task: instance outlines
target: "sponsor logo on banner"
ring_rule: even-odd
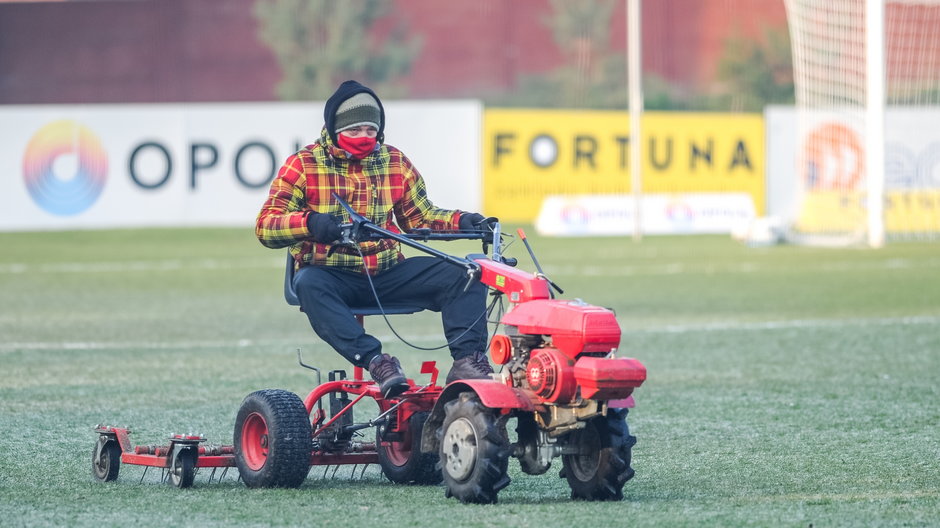
[[[750,196],[744,193],[710,193],[706,194],[658,194],[644,195],[640,201],[640,227],[644,234],[720,234],[729,233],[736,227],[755,218],[755,209]],[[536,223],[536,229],[540,234],[552,236],[589,235],[629,235],[633,233],[635,220],[635,201],[632,195],[596,195],[562,196],[548,196],[543,202]]]
[[[630,139],[627,113],[614,111],[507,109],[488,109],[484,114],[484,212],[510,222],[530,222],[534,220],[545,197],[553,195],[630,194]],[[732,114],[649,113],[643,116],[644,137],[642,148],[642,193],[676,194],[691,193],[747,193],[758,211],[762,211],[765,197],[763,120],[760,115]]]
[[[807,133],[802,146],[802,184],[804,192],[799,214],[794,224],[794,229],[801,233],[850,232],[865,229],[866,215],[862,202],[865,194],[859,190],[864,174],[864,150],[858,133],[845,123],[833,121],[827,121],[819,124]]]
[[[42,127],[29,140],[23,155],[23,180],[29,195],[39,207],[52,214],[62,216],[76,215],[90,208],[100,196],[106,184],[108,172],[108,156],[98,136],[88,128],[77,122],[69,120],[58,120]]]
[[[804,164],[804,185],[811,190],[846,190],[855,189],[860,185],[864,170],[864,152],[860,138],[854,130],[845,124],[836,122],[827,122],[818,126],[807,135],[803,148]]]
[[[0,179],[0,231],[165,226],[251,226],[284,159],[319,138],[322,105],[307,103],[215,103],[205,104],[51,105],[0,105],[0,174],[7,176]],[[480,210],[480,169],[481,105],[476,101],[454,101],[427,103],[392,101],[387,106],[389,143],[403,150],[420,170],[436,205],[447,209]],[[425,123],[439,119],[454,124],[455,132],[441,139]]]
[[[768,146],[768,214],[784,218],[794,231],[810,234],[863,234],[868,223],[867,174],[865,163],[865,136],[859,118],[834,112],[816,111],[803,115],[790,107],[776,107],[767,110]],[[885,164],[883,173],[875,172],[876,177],[884,177],[884,224],[887,235],[925,235],[934,236],[940,231],[940,130],[935,124],[940,118],[940,110],[928,107],[892,107],[885,111]]]

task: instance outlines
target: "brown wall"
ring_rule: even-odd
[[[0,3],[0,103],[184,102],[273,100],[281,69],[271,52],[257,39],[257,24],[251,11],[255,0],[148,0],[21,3]],[[394,0],[395,7],[414,33],[422,35],[423,47],[407,80],[411,97],[474,97],[514,89],[517,74],[549,71],[563,59],[544,21],[549,12],[549,0]],[[736,34],[759,38],[765,27],[786,28],[783,0],[646,0],[643,12],[644,71],[670,81],[680,92],[709,92],[725,39]],[[622,2],[611,20],[611,46],[619,51],[625,48],[625,16]]]
[[[140,2],[77,2],[9,4],[0,5],[0,103],[218,101],[269,100],[274,98],[273,87],[281,74],[273,55],[256,40],[256,24],[251,14],[252,0],[160,0]]]

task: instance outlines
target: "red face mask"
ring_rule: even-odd
[[[377,141],[377,137],[351,137],[344,134],[338,134],[337,137],[339,147],[348,152],[356,159],[363,159],[374,151]]]

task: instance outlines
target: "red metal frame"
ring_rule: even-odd
[[[409,378],[410,389],[394,400],[383,399],[376,383],[363,380],[363,370],[357,367],[354,372],[354,379],[332,381],[321,384],[308,394],[303,403],[311,420],[320,421],[314,407],[321,398],[331,393],[346,393],[357,396],[326,423],[313,423],[314,431],[311,438],[315,438],[336,421],[351,410],[359,402],[366,397],[374,399],[383,413],[395,407],[395,419],[391,420],[390,432],[402,432],[402,424],[406,424],[415,412],[430,411],[443,389],[437,383],[439,372],[433,360],[422,363],[421,374],[431,374],[429,385],[419,386]],[[95,430],[100,435],[115,439],[121,449],[121,464],[166,468],[171,467],[174,443],[196,451],[195,467],[236,467],[234,445],[224,445],[215,447],[199,445],[206,439],[195,435],[171,435],[169,445],[133,445],[129,436],[131,431],[125,427],[106,426],[98,425]],[[364,443],[362,452],[348,453],[337,453],[315,450],[311,451],[310,466],[325,465],[378,464],[377,443]]]
[[[164,468],[169,468],[171,464],[171,457],[174,451],[173,444],[179,444],[189,446],[206,441],[203,437],[194,435],[171,435],[170,440],[170,445],[160,446],[134,446],[129,439],[130,430],[125,427],[99,426],[94,430],[100,435],[109,436],[117,441],[122,451],[121,462],[125,464]],[[195,467],[235,467],[234,446],[227,446],[209,447],[200,445],[195,447],[197,454]]]
[[[473,261],[480,266],[480,282],[506,294],[509,301],[513,303],[523,303],[538,299],[550,299],[550,294],[548,281],[531,273],[514,268],[500,262],[484,258],[480,258]]]

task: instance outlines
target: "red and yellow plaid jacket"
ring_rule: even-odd
[[[307,146],[287,159],[272,182],[269,194],[256,220],[256,235],[263,245],[272,248],[288,247],[299,265],[323,265],[373,274],[386,270],[404,258],[396,241],[387,240],[359,243],[364,259],[353,248],[340,248],[327,258],[330,245],[313,242],[307,227],[307,216],[313,211],[332,214],[343,222],[350,222],[348,215],[330,194],[334,192],[346,201],[356,212],[372,222],[394,232],[408,231],[417,228],[440,230],[458,229],[460,211],[436,208],[428,197],[423,179],[407,157],[395,147],[384,145],[362,161],[349,157],[344,150],[334,146],[324,127],[319,142]]]

